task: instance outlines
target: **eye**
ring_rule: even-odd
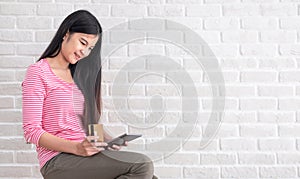
[[[85,42],[81,41],[80,42],[81,44],[85,46],[87,44]]]

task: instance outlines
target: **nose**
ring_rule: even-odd
[[[82,50],[80,50],[81,55],[84,56],[85,56],[85,52],[82,48]]]

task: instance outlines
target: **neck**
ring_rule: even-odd
[[[69,63],[61,54],[60,52],[57,56],[51,59],[52,64],[54,68],[63,69],[67,70],[68,68],[69,70]]]

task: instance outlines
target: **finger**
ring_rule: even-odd
[[[107,146],[108,144],[104,142],[97,142],[93,143],[93,146],[97,148],[103,148]]]
[[[121,149],[121,146],[115,145],[112,146],[107,149],[112,150],[113,150],[117,151]]]

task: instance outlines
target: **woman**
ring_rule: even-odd
[[[28,67],[25,79],[22,84],[23,98],[23,124],[24,136],[27,141],[36,145],[41,172],[45,179],[96,179],[129,178],[148,179],[153,177],[153,165],[149,158],[144,155],[136,153],[117,151],[121,148],[115,145],[109,150],[104,150],[107,143],[103,142],[92,143],[87,138],[88,134],[87,125],[97,123],[100,117],[101,101],[101,63],[100,59],[101,39],[102,29],[97,19],[90,13],[84,10],[80,10],[71,14],[63,21],[53,39],[45,51],[36,63]],[[105,134],[105,141],[109,140],[111,137]]]

